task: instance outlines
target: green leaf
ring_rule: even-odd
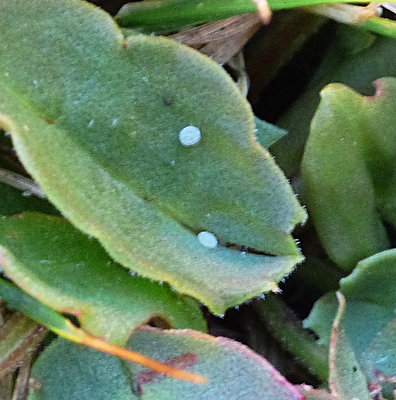
[[[377,17],[373,17],[368,19],[361,22],[359,26],[363,28],[382,35],[386,35],[396,39],[396,22],[390,19]]]
[[[384,376],[395,378],[396,372],[396,319],[393,319],[380,333],[373,341],[367,349],[361,354],[361,363],[367,375],[374,380],[379,379],[377,374],[379,370]]]
[[[311,374],[317,377],[323,382],[327,381],[329,373],[328,368],[328,357],[326,348],[317,344],[312,336],[302,328],[300,322],[289,308],[275,295],[269,295],[264,300],[255,302],[255,307],[258,319],[263,322],[267,332],[273,336],[281,344],[283,348],[297,360],[299,364],[307,368]],[[263,334],[260,341],[264,341]]]
[[[90,349],[79,346],[62,339],[56,339],[40,356],[33,367],[30,380],[35,384],[30,386],[29,400],[79,400],[83,398],[89,400],[134,400],[139,398],[131,393],[130,378],[124,373],[119,359]]]
[[[94,335],[99,336],[113,343],[123,345],[136,328],[152,319],[161,320],[166,326],[178,328],[192,328],[204,331],[206,325],[198,306],[194,300],[179,296],[169,288],[136,276],[132,277],[124,268],[113,264],[99,243],[76,230],[73,226],[61,218],[31,213],[9,218],[0,219],[0,264],[6,275],[25,291],[46,305],[63,313],[73,314],[78,318],[82,328]]]
[[[48,214],[58,214],[57,210],[47,201],[43,199],[38,198],[34,196],[27,196],[27,193],[24,194],[21,190],[16,189],[6,184],[0,183],[0,215],[8,216],[18,214],[25,211],[37,211],[42,212]]]
[[[302,167],[304,182],[306,186],[306,201],[322,243],[330,257],[343,269],[350,271],[358,261],[387,248],[389,244],[382,218],[396,227],[396,171],[394,167],[394,161],[396,157],[396,78],[385,78],[375,82],[377,90],[375,96],[364,97],[344,86],[337,84],[327,86],[321,93],[322,99],[311,125],[311,133],[306,146]]]
[[[266,148],[270,147],[272,145],[287,134],[287,131],[265,121],[255,117],[256,129],[256,138],[260,145]]]
[[[218,313],[262,292],[276,289],[276,283],[302,259],[290,234],[294,226],[306,218],[305,212],[297,202],[287,181],[268,153],[254,142],[254,118],[249,106],[229,76],[211,60],[195,51],[167,39],[138,35],[124,39],[108,15],[89,4],[74,0],[51,1],[33,0],[28,10],[23,0],[0,0],[0,14],[3,28],[0,33],[0,109],[2,124],[11,134],[18,154],[27,169],[53,202],[79,229],[97,238],[116,261],[147,277],[167,282],[180,292],[194,296]],[[200,128],[202,140],[189,148],[180,144],[178,136],[180,131],[189,124]],[[196,237],[201,230],[213,233],[221,243],[216,249],[204,247]],[[262,254],[247,254],[226,246],[230,244],[252,248]]]
[[[330,343],[330,348],[329,359],[330,369],[329,384],[332,394],[337,398],[341,400],[372,400],[368,390],[368,385],[363,373],[357,361],[345,330],[344,323],[346,304],[345,299],[341,293],[337,293],[339,303],[339,307],[334,321],[332,327],[332,333]]]
[[[306,10],[332,19],[338,22],[349,24],[356,27],[366,29],[373,32],[396,38],[396,22],[389,19],[379,17],[377,13],[382,8],[370,8],[347,4],[343,5],[329,5],[309,7]]]
[[[224,399],[231,400],[262,398],[263,394],[271,398],[279,400],[294,399],[302,400],[302,397],[290,383],[284,378],[263,358],[259,356],[245,346],[226,338],[220,337],[215,338],[206,334],[190,331],[162,331],[146,328],[137,332],[129,341],[129,348],[139,352],[143,351],[151,356],[163,361],[174,361],[170,364],[179,366],[185,364],[190,364],[187,358],[189,354],[191,364],[196,357],[196,361],[190,370],[205,375],[208,379],[208,384],[203,386],[180,383],[151,374],[132,364],[128,364],[128,369],[134,378],[136,392],[143,394],[143,399],[151,400],[158,399],[165,400],[189,398],[193,400],[206,398],[220,400]]]
[[[118,23],[122,26],[127,26],[136,28],[141,27],[148,31],[154,31],[158,32],[176,30],[189,25],[194,25],[225,18],[240,14],[248,13],[257,11],[257,4],[252,0],[229,0],[225,2],[224,0],[156,0],[138,4],[133,2],[127,4],[121,9],[116,18]],[[274,10],[286,9],[328,3],[342,3],[345,1],[339,0],[268,0],[269,7]],[[357,3],[365,2],[361,0],[358,0]]]
[[[202,384],[206,382],[206,378],[191,372],[181,370],[172,366],[163,364],[147,357],[142,354],[111,344],[76,327],[67,319],[52,309],[35,299],[12,284],[5,280],[0,278],[0,297],[7,302],[8,306],[21,312],[43,325],[57,334],[72,341],[132,362],[138,363],[159,373],[170,376],[174,378]]]
[[[7,302],[8,306],[20,312],[56,333],[68,338],[75,337],[79,337],[76,333],[77,329],[64,317],[59,314],[49,307],[41,303],[11,283],[1,278],[0,279],[0,298]]]
[[[159,399],[220,400],[224,399],[231,400],[268,398],[280,400],[302,400],[303,398],[293,386],[289,383],[265,360],[244,346],[229,339],[219,338],[188,330],[178,331],[162,331],[151,328],[144,328],[133,334],[128,347],[157,357],[170,365],[203,374],[208,377],[208,385],[196,385],[172,380],[146,370],[135,368],[133,364],[122,365],[109,357],[59,340],[52,344],[38,359],[32,371],[32,378],[41,383],[41,389],[37,391],[31,390],[29,400],[72,400],[81,398],[81,394],[88,390],[87,398],[98,400],[104,399],[127,400],[140,399],[144,400]]]
[[[319,93],[324,86],[333,82],[343,83],[364,94],[370,94],[372,90],[372,81],[387,76],[396,76],[396,65],[393,61],[396,57],[395,39],[378,37],[355,28],[339,25],[336,32],[337,36],[314,74],[307,90],[286,112],[276,124],[290,132],[270,149],[281,168],[290,176],[299,169],[306,140],[309,134],[311,121],[320,100]]]
[[[396,272],[395,268],[396,262],[396,249],[392,249],[374,255],[366,259],[359,262],[353,272],[347,277],[341,280],[341,291],[349,299],[375,304],[386,307],[392,308],[396,303],[396,292],[394,289],[396,286]]]
[[[382,314],[373,314],[372,324],[378,326],[376,334],[372,336],[372,341],[363,350],[361,354],[361,364],[366,373],[372,380],[376,380],[376,371],[379,371],[385,375],[394,376],[396,369],[396,319],[395,315],[396,295],[396,249],[392,249],[375,255],[365,260],[361,261],[351,275],[342,280],[341,288],[343,292],[348,298],[374,306],[387,310],[389,317],[381,319]],[[369,332],[370,328],[366,327]]]
[[[396,321],[394,310],[396,302],[395,292],[396,280],[396,248],[380,253],[361,261],[350,275],[340,281],[340,291],[347,297],[347,307],[344,324],[346,333],[349,338],[354,352],[363,370],[370,381],[377,381],[377,371],[385,375],[393,376],[396,369],[395,327]],[[331,323],[337,311],[337,302],[334,294],[329,294],[318,300],[305,323],[305,327],[313,330],[319,335],[321,343],[328,346],[331,330]]]
[[[359,358],[370,345],[375,338],[377,334],[387,326],[394,316],[391,309],[375,304],[351,300],[348,299],[348,313],[345,324],[348,334],[353,339],[352,344],[355,352]],[[316,332],[320,338],[318,343],[328,346],[331,332],[331,324],[335,316],[337,309],[336,296],[332,293],[322,297],[314,306],[309,316],[305,321],[304,326]]]

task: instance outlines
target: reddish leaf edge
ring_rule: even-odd
[[[269,373],[275,384],[286,387],[295,400],[307,400],[300,392],[297,387],[289,382],[271,363],[244,344],[222,336],[215,337],[209,334],[189,329],[170,329],[164,330],[146,325],[139,328],[134,332],[150,332],[159,333],[165,336],[186,336],[194,340],[208,342],[216,344],[221,348],[227,348],[238,352],[243,356],[252,360],[266,369]]]
[[[191,372],[179,369],[152,359],[141,354],[110,343],[103,340],[102,338],[92,335],[84,330],[75,326],[72,322],[51,308],[45,305],[16,286],[12,283],[4,279],[0,278],[0,297],[8,303],[9,307],[16,309],[58,335],[74,342],[117,357],[129,361],[136,363],[172,378],[198,384],[203,384],[207,383],[207,378],[201,375]]]

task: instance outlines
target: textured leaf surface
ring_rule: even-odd
[[[57,210],[50,203],[45,200],[32,196],[28,196],[24,195],[21,191],[10,186],[2,183],[0,183],[0,215],[13,215],[18,214],[25,211],[39,211],[48,214],[57,214]]]
[[[166,39],[138,35],[124,39],[109,16],[90,5],[74,0],[33,0],[26,9],[26,2],[0,0],[0,12],[3,28],[0,34],[0,82],[3,89],[0,95],[0,110],[3,126],[11,132],[16,150],[26,167],[54,204],[80,229],[98,239],[116,261],[146,276],[168,282],[179,291],[196,297],[218,313],[261,292],[274,289],[277,281],[302,259],[290,234],[295,224],[304,220],[306,215],[294,197],[289,185],[269,154],[254,141],[254,119],[248,104],[230,78],[214,62],[192,50]],[[203,137],[196,146],[185,147],[177,140],[180,130],[189,125],[198,126]],[[221,245],[211,250],[200,244],[196,235],[200,231],[213,232]],[[226,247],[226,243],[245,246],[271,255],[246,254]]]
[[[170,400],[176,398],[207,399],[244,399],[249,400],[260,399],[264,396],[281,400],[291,399],[302,400],[302,397],[291,384],[286,381],[267,361],[253,352],[245,346],[226,338],[219,337],[215,338],[206,334],[189,331],[168,331],[162,332],[147,328],[140,331],[129,340],[129,347],[135,351],[144,351],[151,356],[163,361],[168,360],[183,363],[181,356],[185,354],[191,354],[196,356],[196,365],[190,367],[192,371],[203,374],[208,377],[208,385],[203,386],[179,384],[151,375],[149,380],[147,373],[140,368],[135,368],[134,364],[129,364],[129,369],[136,380],[134,382],[141,385],[135,388],[142,393],[144,399],[157,399]],[[155,342],[155,347],[151,344]]]
[[[177,295],[171,289],[137,276],[131,276],[126,269],[114,264],[99,244],[78,231],[64,219],[31,213],[9,218],[0,219],[0,264],[2,268],[11,279],[28,293],[45,304],[61,312],[75,315],[79,320],[84,330],[117,344],[124,344],[134,329],[154,318],[161,318],[167,326],[178,328],[192,328],[205,331],[205,323],[198,306],[194,300]]]
[[[371,400],[371,396],[369,395],[367,382],[361,369],[358,363],[348,337],[345,331],[344,322],[346,307],[345,299],[342,294],[338,293],[339,307],[334,321],[332,327],[332,331],[330,343],[330,349],[329,360],[330,368],[329,385],[332,393],[336,398],[344,400]]]
[[[376,380],[377,371],[389,376],[394,376],[396,369],[396,361],[395,328],[396,320],[394,311],[396,304],[396,250],[392,249],[375,255],[360,262],[352,274],[341,280],[340,290],[347,298],[347,308],[344,321],[345,329],[354,352],[366,375],[371,380]],[[331,323],[337,311],[337,302],[333,293],[325,296],[316,303],[309,317],[305,322],[305,326],[315,331],[320,337],[320,342],[328,346],[331,329]]]
[[[117,16],[118,21],[122,26],[140,27],[150,32],[155,31],[167,31],[176,30],[182,27],[190,25],[195,25],[206,22],[229,17],[235,15],[258,11],[256,1],[248,0],[229,0],[225,2],[222,0],[156,0],[148,3],[136,4],[132,2],[127,4],[122,8]],[[315,5],[326,3],[342,3],[342,0],[269,0],[268,3],[272,10],[276,10]],[[362,0],[356,2],[363,2]]]
[[[299,169],[305,144],[310,130],[310,125],[320,100],[319,93],[326,84],[339,82],[343,83],[364,94],[370,94],[372,90],[372,81],[387,76],[396,76],[396,63],[392,60],[396,59],[396,51],[395,40],[390,38],[378,37],[358,29],[340,25],[337,29],[337,39],[324,57],[322,62],[313,77],[307,90],[278,121],[278,125],[288,130],[289,134],[273,146],[271,150],[282,169],[290,176]]]
[[[349,300],[351,299],[384,306],[389,307],[396,305],[396,292],[394,289],[396,286],[396,249],[392,249],[373,255],[373,256],[361,261],[349,276],[341,280],[341,290]]]
[[[56,339],[38,359],[33,367],[31,377],[39,389],[30,388],[29,400],[128,400],[138,399],[131,391],[131,385],[130,378],[123,372],[120,361],[116,358],[75,344],[62,339]]]
[[[327,86],[321,93],[322,99],[319,107],[312,122],[311,133],[307,143],[302,166],[304,181],[306,188],[306,201],[321,240],[329,255],[344,269],[351,270],[358,261],[382,250],[389,246],[386,231],[381,219],[383,217],[391,224],[396,225],[396,172],[394,165],[396,154],[396,78],[387,78],[376,81],[376,96],[364,97],[344,86],[336,84]]]
[[[73,326],[68,319],[64,317],[49,307],[43,304],[11,283],[0,277],[0,298],[6,302],[9,307],[21,312],[22,313],[27,316],[56,333],[68,338],[72,336],[77,336],[75,332],[79,330]]]
[[[141,350],[170,364],[203,374],[208,377],[208,385],[195,385],[171,380],[146,370],[134,368],[133,364],[122,365],[105,355],[58,340],[50,346],[38,360],[33,368],[32,377],[42,383],[40,391],[31,391],[29,400],[63,399],[68,400],[80,399],[86,387],[91,391],[87,398],[98,400],[104,399],[127,400],[140,399],[144,400],[153,399],[229,400],[256,400],[260,399],[303,400],[302,395],[290,384],[265,360],[244,346],[225,338],[218,338],[192,331],[162,331],[146,328],[140,330],[134,335],[128,347],[136,351]]]
[[[206,382],[206,378],[189,371],[183,371],[177,368],[164,364],[140,354],[116,345],[112,344],[81,329],[72,324],[72,322],[51,308],[40,302],[11,283],[3,279],[0,279],[0,297],[5,301],[9,307],[19,311],[53,331],[55,333],[69,340],[132,362],[136,362],[162,374],[165,374],[174,378],[192,382],[201,383]]]
[[[396,374],[396,319],[394,318],[376,337],[365,351],[361,354],[361,364],[368,377],[374,381],[380,380],[382,375],[389,378],[394,381]],[[385,391],[391,391],[390,385],[385,387]]]
[[[272,145],[287,134],[287,131],[265,121],[255,117],[256,127],[255,134],[256,132],[256,138],[260,145],[266,148],[270,147]]]

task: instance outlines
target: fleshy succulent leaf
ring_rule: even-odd
[[[139,35],[124,38],[110,16],[89,4],[75,0],[31,0],[28,11],[24,0],[0,0],[0,14],[2,25],[0,36],[0,101],[1,125],[10,132],[19,157],[48,197],[73,224],[86,233],[95,236],[116,261],[146,277],[167,282],[177,290],[197,298],[217,314],[262,292],[274,290],[277,282],[302,259],[290,233],[296,224],[305,220],[306,214],[297,202],[287,181],[268,153],[254,141],[254,119],[250,107],[228,75],[210,59],[169,39]],[[199,142],[192,146],[183,146],[179,140],[179,131],[188,126],[197,126],[201,135]],[[207,248],[199,242],[196,234],[205,230],[216,236],[220,244],[215,248]],[[238,252],[238,246],[254,249],[256,254]],[[30,21],[26,25],[26,12]]]
[[[49,307],[43,304],[4,279],[0,279],[0,297],[7,302],[9,306],[25,314],[62,337],[74,342],[117,357],[134,363],[138,363],[159,373],[164,374],[173,378],[201,384],[206,383],[207,379],[200,375],[188,371],[184,371],[175,367],[161,363],[142,354],[110,343],[96,336],[90,334],[82,329],[78,328],[69,320]]]
[[[392,377],[396,369],[395,338],[396,327],[395,308],[396,301],[395,297],[396,273],[396,250],[392,249],[377,254],[361,261],[350,275],[340,281],[340,292],[348,299],[343,324],[353,351],[359,363],[369,382],[379,383],[380,375]],[[335,295],[330,293],[321,298],[315,305],[309,316],[304,325],[319,334],[321,344],[329,346],[331,331],[331,323],[337,312],[337,301]]]
[[[306,146],[302,167],[306,192],[306,201],[320,238],[329,255],[342,268],[349,271],[353,269],[358,261],[387,248],[389,244],[383,218],[396,227],[396,175],[394,165],[396,154],[396,78],[385,78],[375,82],[377,91],[374,96],[363,96],[340,84],[329,85],[321,93],[322,99],[311,125],[311,133]]]
[[[379,37],[351,26],[338,25],[336,31],[336,39],[324,56],[323,60],[313,75],[307,89],[282,116],[276,123],[281,127],[287,129],[289,133],[270,149],[278,163],[288,176],[292,176],[299,169],[306,141],[310,131],[310,125],[320,100],[319,92],[327,85],[336,82],[342,83],[361,93],[368,95],[372,92],[372,82],[383,77],[396,76],[396,64],[392,61],[396,56],[396,48],[394,44],[394,39]]]
[[[345,331],[344,322],[346,307],[345,297],[341,293],[337,293],[339,306],[332,326],[332,330],[329,353],[330,374],[329,379],[329,384],[331,392],[337,399],[348,400],[353,400],[357,399],[364,400],[372,400],[368,390],[368,384],[357,360],[347,335]]]
[[[102,337],[113,343],[123,345],[137,327],[154,319],[168,327],[183,328],[192,328],[205,331],[205,323],[198,305],[193,299],[181,296],[174,292],[170,288],[137,276],[131,276],[127,270],[113,263],[99,243],[83,234],[62,218],[35,213],[26,213],[13,217],[0,219],[0,265],[9,278],[25,291],[46,305],[61,312],[75,315],[84,329],[94,335]]]
[[[31,390],[29,400],[48,400],[52,399],[67,400],[79,399],[83,390],[89,390],[91,398],[100,399],[132,400],[136,399],[147,400],[157,399],[165,400],[178,398],[218,400],[262,399],[264,393],[267,398],[282,400],[303,400],[303,396],[264,359],[242,345],[231,340],[188,330],[162,331],[152,328],[142,328],[134,334],[128,345],[131,350],[144,352],[168,364],[196,372],[207,377],[209,382],[205,385],[194,385],[169,379],[158,374],[139,368],[135,368],[133,364],[116,361],[107,356],[88,349],[81,349],[62,340],[56,340],[39,358],[32,371],[32,378],[41,384],[40,390]]]

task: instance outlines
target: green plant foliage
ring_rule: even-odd
[[[396,155],[396,78],[387,78],[375,82],[377,90],[375,96],[364,97],[344,86],[336,84],[327,86],[321,93],[322,99],[312,123],[310,136],[307,143],[302,166],[302,170],[306,189],[306,200],[321,241],[330,257],[342,268],[351,271],[358,261],[387,248],[389,244],[382,218],[391,224],[396,226],[396,172],[394,166]]]
[[[396,319],[393,319],[380,333],[373,341],[370,345],[362,354],[361,359],[361,363],[367,375],[368,376],[375,381],[379,378],[375,372],[380,371],[386,376],[394,379],[396,364]]]
[[[11,283],[1,278],[0,279],[0,297],[7,302],[8,306],[22,313],[61,336],[68,338],[75,337],[78,329],[73,326],[68,319],[64,317],[49,307],[43,304]]]
[[[268,153],[254,141],[254,119],[248,104],[226,73],[212,61],[193,50],[166,39],[138,35],[124,39],[108,15],[86,3],[75,0],[57,1],[32,0],[27,10],[25,0],[0,0],[0,14],[3,28],[0,33],[0,111],[3,128],[12,133],[13,142],[21,160],[52,201],[79,229],[97,238],[115,260],[147,277],[167,282],[180,292],[194,296],[218,313],[253,296],[276,288],[276,283],[302,259],[290,234],[296,224],[305,220],[306,214],[297,202],[287,181]],[[197,126],[203,136],[195,146],[184,147],[178,140],[179,131],[189,125]],[[199,231],[209,231],[217,236],[221,245],[214,249],[206,248],[196,239]],[[245,246],[270,255],[253,254],[227,248],[227,244]]]
[[[359,26],[366,29],[379,34],[389,36],[396,39],[396,23],[394,20],[383,18],[378,17],[374,17],[366,20],[359,24]]]
[[[255,117],[256,127],[256,138],[260,145],[266,148],[270,147],[272,145],[287,134],[287,131],[267,122]]]
[[[220,337],[216,338],[202,333],[190,331],[174,331],[162,332],[147,328],[132,336],[129,342],[129,348],[139,352],[143,351],[151,357],[156,357],[160,360],[174,360],[184,354],[191,354],[196,356],[197,362],[191,369],[208,377],[208,384],[202,386],[177,383],[173,380],[155,379],[151,382],[134,388],[140,389],[144,399],[157,399],[170,400],[176,398],[202,399],[206,397],[217,399],[252,399],[259,398],[265,393],[269,398],[273,397],[280,400],[293,399],[303,400],[298,393],[267,361],[239,343]],[[147,372],[133,364],[128,364],[128,369],[134,378],[135,385],[141,382],[147,381]],[[155,347],[151,344],[155,342]]]
[[[31,378],[37,388],[31,387],[28,400],[79,400],[83,399],[106,400],[133,400],[138,399],[131,391],[131,380],[124,372],[119,359],[75,344],[62,339],[57,339],[47,348],[34,365]]]
[[[240,14],[248,13],[257,11],[257,3],[251,0],[157,0],[144,3],[128,3],[121,9],[117,16],[117,22],[122,26],[127,26],[135,28],[141,27],[146,31],[168,31],[175,30],[190,25],[195,25]],[[268,3],[272,10],[277,10],[284,9],[329,3],[342,3],[345,1],[339,0],[269,0]],[[358,0],[357,3],[364,2],[363,0]]]
[[[126,360],[139,363],[152,370],[178,379],[201,384],[207,381],[205,377],[164,364],[140,354],[116,345],[112,344],[77,327],[69,320],[47,306],[43,304],[11,283],[3,279],[0,279],[0,295],[3,300],[7,301],[8,305],[16,310],[20,311],[59,335],[69,340]]]
[[[396,320],[394,311],[396,302],[396,293],[394,289],[396,284],[396,250],[392,249],[380,253],[359,262],[356,268],[348,277],[341,280],[340,285],[340,291],[346,296],[347,306],[344,324],[346,333],[356,356],[363,370],[370,381],[377,381],[376,370],[387,376],[393,376],[396,369],[395,338],[395,329]],[[334,294],[328,294],[316,303],[309,317],[305,322],[305,326],[315,331],[319,335],[321,344],[328,345],[331,331],[331,323],[337,310],[337,302]]]
[[[12,187],[6,184],[0,183],[0,215],[7,216],[15,215],[25,211],[37,211],[42,212],[46,214],[58,214],[57,210],[48,201],[32,196],[28,196],[19,190]]]
[[[396,242],[396,39],[378,37],[367,30],[396,38],[393,3],[343,4],[343,0],[135,0],[118,11],[124,0],[0,0],[0,400],[392,400],[396,393],[396,249],[390,249]],[[294,187],[313,218],[304,226],[308,215],[293,192]],[[294,275],[294,268],[304,260],[302,248],[308,260]],[[261,120],[254,115],[267,115],[276,125]],[[297,225],[301,243],[292,236]],[[302,324],[300,315],[310,315]]]
[[[9,278],[13,280],[25,291],[43,303],[63,313],[73,314],[78,318],[82,328],[94,335],[102,337],[106,340],[116,344],[124,345],[134,329],[155,317],[162,319],[165,326],[180,328],[191,328],[205,331],[205,323],[198,306],[193,299],[180,297],[169,288],[143,278],[130,275],[128,271],[118,265],[114,265],[99,243],[82,234],[66,221],[61,218],[31,213],[9,218],[0,219],[0,265]]]
[[[328,353],[327,348],[318,344],[312,336],[300,326],[300,323],[295,316],[276,295],[271,295],[260,301],[255,304],[258,316],[264,323],[267,330],[273,334],[273,336],[279,338],[283,348],[291,353],[298,361],[300,365],[305,365],[311,374],[323,381],[327,380],[329,375],[328,364]]]
[[[332,327],[332,333],[330,343],[330,351],[329,358],[330,370],[329,383],[332,394],[337,398],[341,400],[352,400],[356,399],[365,400],[371,400],[366,379],[357,361],[345,330],[344,323],[346,307],[345,299],[342,294],[338,293],[339,307],[334,321]]]
[[[285,112],[277,123],[281,127],[286,129],[290,133],[271,148],[271,152],[275,155],[277,162],[288,176],[294,174],[299,168],[306,140],[309,134],[311,121],[317,108],[320,98],[319,93],[325,85],[335,82],[343,83],[360,92],[367,95],[372,92],[372,81],[387,76],[396,76],[396,65],[393,61],[396,57],[396,48],[394,39],[379,37],[351,27],[343,26],[337,26],[336,39],[327,52],[318,68],[314,74],[305,93],[301,95],[293,105]]]
[[[262,398],[264,392],[267,398],[283,400],[302,400],[303,398],[293,386],[289,383],[265,360],[244,346],[226,338],[217,338],[197,332],[187,330],[179,331],[162,331],[151,328],[146,328],[135,332],[127,346],[135,351],[143,351],[173,365],[203,374],[208,377],[208,385],[194,385],[165,378],[150,371],[137,368],[132,364],[121,365],[120,361],[103,354],[79,347],[62,340],[55,341],[39,358],[32,371],[32,378],[41,383],[40,391],[31,390],[29,400],[69,400],[80,399],[82,393],[88,393],[87,398],[98,400],[104,399],[127,400],[139,399],[146,400],[190,399],[245,400]]]

